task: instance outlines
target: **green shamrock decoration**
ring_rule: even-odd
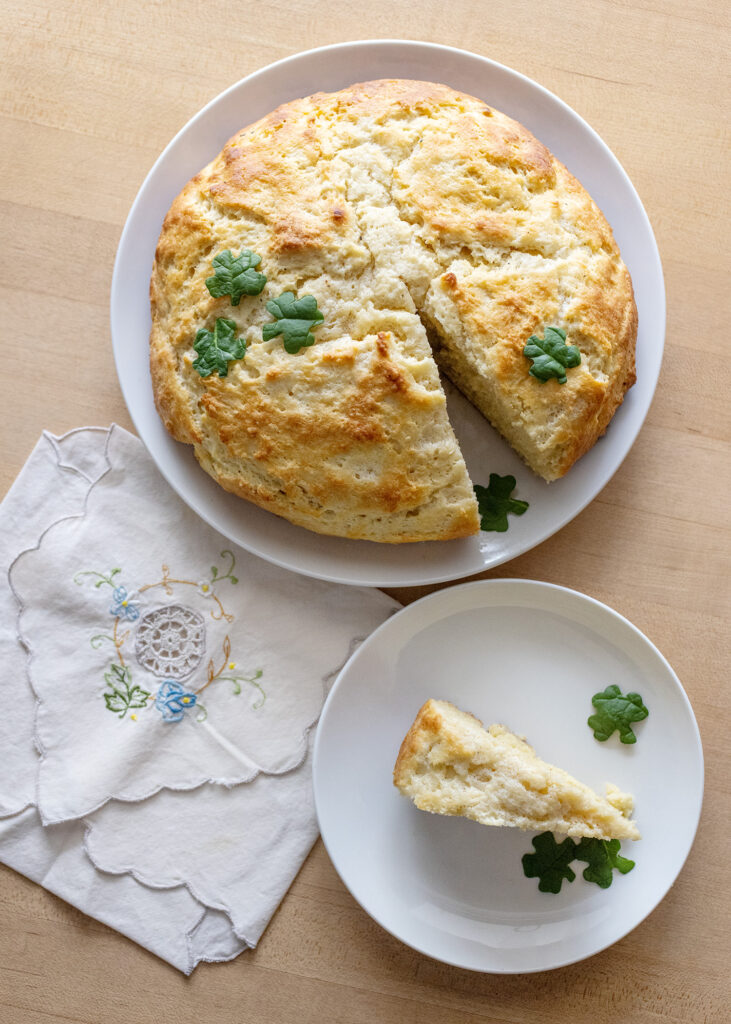
[[[631,692],[623,696],[619,687],[613,684],[592,697],[592,703],[598,712],[588,717],[588,724],[594,731],[594,738],[604,743],[618,729],[621,743],[632,744],[636,743],[636,737],[631,727],[631,723],[642,721],[649,716],[649,712],[638,693]]]
[[[275,322],[265,324],[262,330],[263,340],[268,341],[281,334],[285,350],[291,354],[297,353],[301,348],[313,345],[315,340],[311,330],[323,322],[324,316],[317,306],[317,300],[310,294],[296,300],[294,293],[286,291],[279,298],[267,301],[267,309],[275,318]]]
[[[561,385],[567,383],[566,368],[575,367],[581,362],[581,354],[577,346],[565,344],[566,338],[566,332],[561,328],[545,327],[544,332],[544,339],[532,334],[523,350],[523,355],[534,361],[528,373],[543,382],[555,377]]]
[[[214,276],[207,279],[205,283],[211,295],[216,298],[230,294],[232,306],[239,306],[242,295],[257,296],[263,289],[267,281],[267,277],[255,269],[261,263],[261,256],[245,248],[238,257],[234,257],[230,250],[223,251],[214,257],[212,264],[215,271]]]
[[[543,892],[556,894],[560,892],[563,880],[571,882],[577,877],[569,865],[575,857],[575,843],[569,836],[557,845],[552,832],[545,832],[533,838],[532,842],[535,852],[522,855],[522,865],[525,876],[529,878],[539,877],[538,889]]]
[[[508,530],[508,513],[520,516],[529,508],[529,503],[510,497],[516,486],[516,478],[511,475],[501,477],[497,474],[490,474],[488,488],[481,485],[474,485],[474,490],[478,503],[478,510],[481,522],[481,530],[485,531],[504,532]]]
[[[583,871],[583,877],[588,881],[593,882],[602,888],[607,888],[612,884],[614,868],[622,874],[626,874],[634,868],[635,862],[620,855],[620,841],[616,839],[606,840],[585,837],[576,845],[575,858],[588,864],[587,868]]]
[[[198,330],[194,344],[194,348],[199,357],[193,361],[193,366],[203,379],[218,371],[219,377],[226,377],[228,373],[228,365],[230,361],[242,359],[246,351],[246,340],[242,337],[236,337],[237,327],[235,321],[224,318],[217,318],[213,332],[206,329]]]
[[[586,862],[588,866],[583,872],[583,879],[607,889],[613,882],[613,869],[624,875],[634,868],[635,862],[620,855],[620,843],[618,839],[606,840],[584,837],[577,844],[569,837],[557,844],[552,832],[544,832],[531,840],[536,852],[523,855],[522,864],[525,876],[529,878],[539,877],[538,889],[542,892],[557,894],[561,891],[563,881],[573,882],[576,876],[569,864],[575,860]]]

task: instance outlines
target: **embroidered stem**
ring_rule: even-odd
[[[143,585],[137,589],[140,594],[150,589],[161,586],[165,589],[166,594],[170,595],[173,593],[171,584],[177,584],[195,586],[200,585],[195,581],[186,579],[174,578],[169,575],[169,569],[167,565],[162,565],[162,579],[154,583]],[[225,620],[230,623],[234,620],[234,616],[226,612],[218,596],[211,592],[210,596],[218,607],[218,613],[214,610],[210,611],[211,618],[217,621]],[[230,578],[232,582],[237,583],[238,579],[230,575],[234,564],[232,552],[227,552],[232,557],[232,563],[225,576],[217,576],[216,566],[212,567],[213,581],[217,582],[222,579]]]
[[[177,584],[196,585],[195,581],[173,578],[168,575],[164,575],[160,581],[142,586],[138,588],[138,592],[141,593],[153,588],[160,586],[164,587],[167,594],[171,596],[172,592],[171,584]],[[167,570],[167,566],[163,566],[163,570]]]
[[[105,640],[114,644],[114,638],[108,634],[102,633],[89,638],[92,648],[96,650],[100,648]]]
[[[207,682],[194,693],[199,694],[204,690],[214,681],[220,677],[226,666],[229,661],[231,649],[230,639],[227,634],[224,638],[222,646],[224,657],[219,669],[215,670],[213,659],[208,662],[208,675]]]
[[[129,631],[125,631],[121,636],[118,633],[118,626],[120,619],[119,615],[114,620],[113,635],[113,640],[121,666],[124,667],[125,663],[121,650],[122,646],[129,635]]]
[[[211,566],[212,579],[217,582],[228,579],[234,584],[238,584],[238,578],[232,574],[235,566],[235,558],[232,552],[228,549],[224,549],[219,553],[222,558],[228,557],[231,561],[225,573],[219,574],[219,569],[215,566]]]
[[[263,669],[258,669],[253,676],[220,676],[220,681],[231,681],[234,685],[234,694],[241,694],[241,682],[247,682],[258,690],[260,694],[260,698],[256,700],[252,706],[252,710],[257,710],[262,707],[266,699],[266,693],[257,681],[263,674]]]
[[[214,611],[211,611],[211,617],[218,622],[224,619],[228,622],[232,622],[234,617],[226,612],[218,597],[214,593],[211,596],[218,606],[220,614],[216,614]]]
[[[97,577],[97,582],[93,585],[99,589],[102,585],[106,584],[113,588],[117,585],[114,581],[114,577],[121,572],[121,568],[113,568],[107,575],[93,571],[81,571],[76,573],[73,578],[75,583],[80,586],[84,584],[80,577],[89,576]]]

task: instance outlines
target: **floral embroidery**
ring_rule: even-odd
[[[164,721],[176,722],[182,719],[186,710],[195,706],[197,702],[197,695],[192,692],[186,692],[180,684],[173,680],[165,680],[158,691],[155,700],[155,706],[161,713]]]
[[[233,622],[234,616],[226,611],[217,589],[225,580],[234,586],[239,581],[234,574],[235,560],[233,553],[226,548],[220,555],[226,560],[225,571],[213,564],[209,577],[198,581],[171,577],[168,565],[162,565],[162,578],[131,591],[117,580],[122,571],[118,566],[105,573],[89,570],[76,573],[73,580],[81,586],[88,577],[94,578],[96,590],[107,584],[112,590],[112,603],[109,610],[114,619],[112,631],[94,634],[89,641],[96,651],[108,642],[115,648],[116,658],[103,675],[107,688],[103,694],[106,707],[121,719],[132,709],[156,707],[165,722],[180,722],[188,710],[196,708],[195,720],[202,723],[208,714],[199,697],[206,688],[216,681],[230,682],[234,696],[241,694],[244,683],[258,693],[250,708],[257,711],[264,703],[267,695],[259,682],[263,675],[261,667],[250,674],[236,672],[237,664],[231,657],[231,640],[227,633],[222,641],[222,658],[217,668],[215,658],[209,658],[205,681],[198,687],[183,688],[180,681],[192,677],[200,665],[206,645],[205,622],[201,614],[181,604],[170,604],[154,607],[142,615],[140,609],[145,594],[159,587],[168,596],[174,595],[174,585],[195,587],[200,596],[213,600],[209,616],[216,621]],[[163,680],[151,703],[152,693],[132,681],[131,667],[125,662],[123,650],[132,630],[119,628],[122,623],[130,626],[140,620],[135,629],[134,653],[141,667]],[[129,714],[129,720],[138,721],[137,714]]]
[[[120,585],[113,590],[113,602],[110,608],[110,614],[126,619],[128,621],[136,621],[139,617],[139,597],[134,593],[129,593],[125,587]]]
[[[253,676],[239,675],[223,675],[225,669],[232,673],[236,668],[236,663],[229,660],[231,651],[230,638],[226,636],[223,642],[223,660],[219,669],[215,669],[213,659],[209,660],[207,682],[197,692],[201,692],[215,680],[228,681],[233,683],[233,693],[238,696],[242,691],[241,682],[249,683],[261,694],[251,707],[257,711],[263,704],[266,699],[266,694],[258,681],[263,675],[263,669],[257,669]]]

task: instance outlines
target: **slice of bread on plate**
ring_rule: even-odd
[[[565,771],[540,759],[526,741],[501,725],[492,725],[485,729],[479,719],[444,700],[428,700],[419,711],[401,746],[394,770],[394,784],[421,809],[433,813],[466,817],[482,824],[560,833],[575,837],[594,837],[604,839],[640,839],[639,830],[632,819],[633,797],[608,784],[606,797],[601,796]]]

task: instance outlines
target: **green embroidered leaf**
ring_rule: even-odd
[[[109,688],[103,695],[107,709],[117,713],[121,719],[126,715],[127,711],[133,708],[141,708],[146,706],[146,702],[151,694],[138,685],[132,683],[130,670],[128,666],[123,666],[113,663],[109,672],[104,674],[104,678]]]
[[[598,712],[588,717],[588,724],[594,731],[594,739],[604,742],[618,729],[621,743],[632,744],[636,742],[636,737],[631,727],[631,723],[642,721],[649,716],[649,710],[643,703],[640,694],[632,692],[623,696],[619,687],[612,685],[592,697],[592,703]]]
[[[516,486],[516,479],[511,475],[502,477],[497,474],[490,474],[488,487],[475,485],[474,490],[478,503],[478,509],[481,520],[481,530],[486,531],[505,532],[508,528],[508,513],[516,515],[523,515],[529,506],[527,502],[509,497]]]
[[[261,263],[261,256],[245,248],[238,257],[234,257],[230,250],[223,251],[214,257],[212,264],[216,274],[205,281],[210,295],[216,298],[230,294],[232,306],[238,306],[242,295],[259,295],[267,282],[267,277],[255,269]]]
[[[112,689],[116,689],[120,686],[125,687],[131,680],[130,671],[128,667],[113,663],[110,668],[110,672],[104,674],[105,680]]]
[[[522,864],[525,876],[529,878],[539,877],[538,889],[543,892],[556,894],[560,892],[563,880],[571,882],[577,877],[569,865],[574,858],[576,845],[569,836],[557,845],[552,832],[545,832],[533,838],[532,843],[536,852],[523,855]]]
[[[539,380],[546,381],[553,377],[562,385],[567,382],[566,368],[574,367],[580,364],[581,356],[579,348],[573,345],[566,345],[566,332],[561,328],[545,327],[543,340],[536,335],[532,335],[524,347],[523,354],[534,362],[528,372]]]
[[[199,357],[193,361],[193,366],[204,379],[217,371],[220,378],[228,375],[228,362],[244,358],[246,350],[246,340],[242,337],[236,338],[237,326],[234,321],[224,318],[217,318],[213,332],[206,329],[198,330],[194,344],[194,348]]]
[[[267,309],[275,318],[275,322],[264,324],[262,332],[264,341],[268,341],[281,334],[285,350],[292,355],[302,348],[313,345],[315,340],[311,330],[323,322],[324,317],[317,307],[317,301],[313,295],[306,295],[296,300],[294,293],[286,291],[279,298],[267,301]]]
[[[620,855],[620,843],[619,839],[605,840],[583,837],[577,846],[575,855],[576,859],[586,862],[588,866],[583,872],[583,877],[588,881],[593,882],[602,888],[608,888],[613,880],[613,869],[617,870],[624,875],[633,869],[635,862]]]

